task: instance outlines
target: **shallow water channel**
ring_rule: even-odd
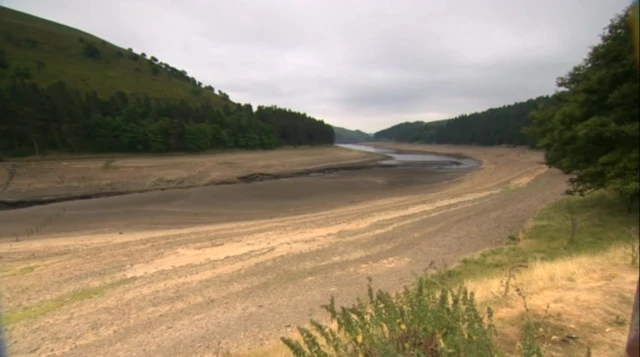
[[[441,168],[473,168],[479,166],[479,162],[471,158],[460,157],[431,153],[404,153],[391,149],[377,148],[372,146],[356,144],[338,144],[335,146],[356,150],[381,154],[388,156],[388,159],[380,161],[381,165],[418,167]]]

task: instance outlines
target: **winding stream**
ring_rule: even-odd
[[[380,165],[388,166],[411,167],[424,167],[442,169],[454,168],[459,169],[475,168],[479,166],[479,162],[475,159],[463,157],[456,157],[442,154],[422,153],[404,153],[389,149],[379,148],[371,146],[355,144],[337,144],[336,146],[349,149],[382,154],[390,158],[379,162]]]

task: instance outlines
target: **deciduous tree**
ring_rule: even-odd
[[[545,158],[548,165],[561,169],[564,173],[573,175],[569,180],[570,187],[569,194],[580,194],[599,189],[611,190],[626,198],[630,204],[638,200],[639,188],[640,104],[638,94],[640,90],[635,63],[632,37],[626,14],[620,14],[614,18],[601,36],[601,42],[592,48],[587,57],[564,76],[557,80],[559,91],[556,95],[556,104],[545,107],[533,113],[534,123],[526,132],[538,142],[538,147],[545,149]]]

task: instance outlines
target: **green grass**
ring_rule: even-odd
[[[132,282],[135,279],[123,279],[118,281],[97,287],[83,289],[75,291],[57,298],[52,299],[41,303],[37,305],[14,311],[9,311],[4,314],[2,324],[6,326],[20,322],[24,320],[42,316],[59,309],[64,306],[97,297],[103,296],[107,290]]]
[[[69,86],[86,91],[94,90],[102,97],[109,96],[119,90],[129,93],[146,94],[153,98],[185,99],[189,104],[207,99],[215,106],[222,106],[226,101],[210,91],[199,88],[193,84],[177,78],[170,78],[168,72],[159,67],[160,73],[155,77],[151,72],[151,60],[140,58],[136,61],[127,58],[127,50],[79,30],[4,7],[0,6],[0,49],[4,49],[10,66],[9,70],[5,71],[0,70],[0,85],[10,80],[10,74],[16,66],[29,68],[35,82],[41,85],[47,85],[60,80],[65,81]],[[83,44],[78,41],[80,37],[94,44],[101,52],[100,59],[90,59],[83,55]],[[145,49],[133,49],[139,54]],[[122,52],[123,57],[118,57],[117,52]],[[147,53],[149,59],[153,54]]]
[[[449,284],[457,284],[468,280],[499,275],[503,274],[509,267],[528,263],[532,261],[550,261],[575,255],[595,253],[603,250],[615,243],[637,241],[638,219],[638,209],[628,214],[625,210],[625,204],[613,195],[603,192],[598,192],[582,197],[570,197],[564,198],[542,209],[529,226],[521,235],[523,239],[519,239],[517,233],[511,236],[506,246],[486,250],[465,258],[457,265],[433,275],[434,281]],[[576,223],[575,234],[572,241],[572,216]]]

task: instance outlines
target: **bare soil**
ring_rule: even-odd
[[[87,157],[52,160],[22,160],[10,162],[0,162],[0,200],[10,201],[23,200],[41,200],[114,194],[206,186],[222,183],[231,183],[255,176],[266,175],[289,175],[300,172],[333,168],[373,165],[382,156],[375,154],[343,149],[336,147],[291,148],[269,151],[246,151],[227,153],[188,155],[129,156],[115,157]]]
[[[338,304],[349,304],[364,293],[368,275],[377,287],[394,291],[411,282],[432,263],[441,267],[453,263],[466,254],[505,243],[539,208],[559,198],[565,188],[565,176],[542,165],[542,154],[524,149],[397,145],[393,147],[407,150],[463,154],[483,161],[481,170],[370,169],[311,177],[302,177],[246,184],[161,191],[61,203],[0,212],[0,259],[2,286],[0,294],[5,319],[13,319],[6,327],[11,356],[215,356],[219,341],[224,350],[242,351],[291,333],[297,324],[305,324],[311,317],[323,321],[326,317],[319,307],[335,294]],[[290,157],[283,165],[273,153],[229,154],[253,156],[251,164],[218,156],[215,163],[236,162],[237,171],[228,168],[228,176],[239,176],[250,173],[253,162],[270,162],[271,168],[311,161]],[[15,192],[35,192],[33,186],[54,194],[56,190],[32,178],[29,186],[14,179]],[[363,160],[355,154],[339,154],[337,160]],[[163,178],[149,168],[145,177]],[[324,164],[333,164],[331,157],[321,156]],[[214,174],[203,170],[200,175],[209,177]],[[173,172],[170,163],[164,172]]]

